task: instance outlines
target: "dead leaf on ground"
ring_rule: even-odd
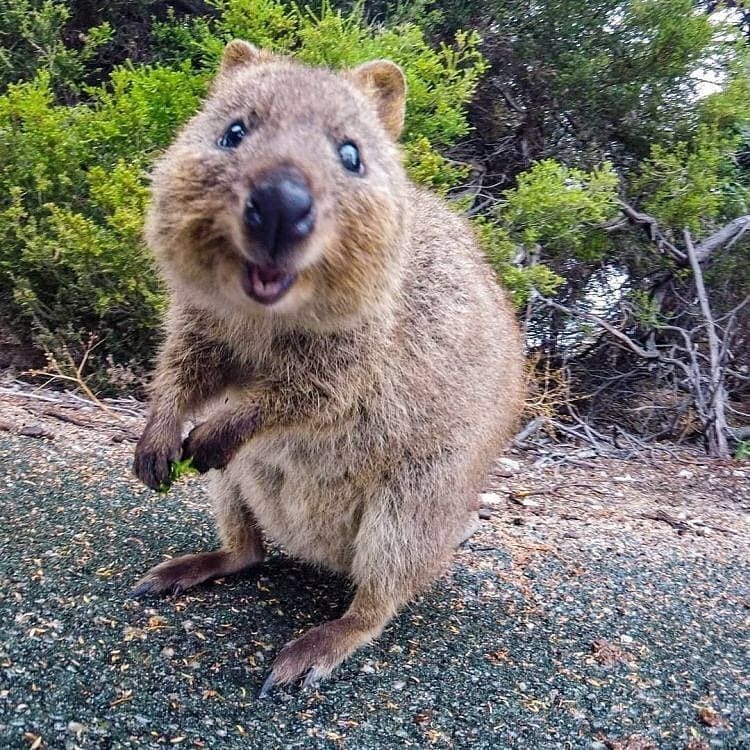
[[[623,740],[605,740],[605,743],[609,750],[658,750],[657,744],[653,740],[637,735],[633,735]]]
[[[704,725],[712,727],[727,727],[728,725],[727,721],[713,708],[707,706],[703,706],[698,709],[698,718]]]
[[[485,658],[494,663],[510,663],[510,659],[508,650],[501,649],[497,651],[489,654],[487,654]]]
[[[592,645],[592,653],[595,660],[605,666],[613,666],[619,663],[628,661],[628,656],[623,650],[605,639],[596,639]]]

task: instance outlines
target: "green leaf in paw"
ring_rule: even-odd
[[[171,462],[170,467],[170,474],[168,480],[162,483],[159,487],[157,491],[162,494],[166,493],[174,482],[185,476],[188,476],[199,473],[193,464],[193,457],[188,458]]]

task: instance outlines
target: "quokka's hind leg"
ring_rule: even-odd
[[[463,515],[457,512],[454,519],[449,511],[445,524],[437,524],[430,516],[430,503],[409,503],[415,512],[407,513],[399,498],[384,499],[372,503],[373,510],[364,514],[355,544],[356,550],[351,575],[357,587],[353,602],[342,617],[312,628],[284,646],[261,690],[261,697],[266,696],[275,684],[286,684],[303,677],[305,688],[328,676],[343,661],[360,647],[377,638],[397,611],[434,580],[450,559]]]
[[[220,476],[215,481],[213,489],[213,508],[222,544],[221,549],[209,552],[190,554],[168,560],[152,568],[138,582],[131,593],[134,598],[151,594],[178,593],[213,578],[238,573],[262,562],[264,558],[262,535],[252,512],[243,501],[237,487]]]

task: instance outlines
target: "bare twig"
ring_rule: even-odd
[[[100,400],[87,384],[84,373],[90,354],[103,342],[92,335],[89,339],[80,361],[77,365],[69,350],[65,348],[65,358],[68,364],[61,364],[53,354],[47,353],[48,369],[35,369],[29,370],[25,374],[34,377],[41,377],[48,378],[44,385],[59,380],[70,383],[82,391],[89,401],[116,419],[121,419],[120,415]]]
[[[729,457],[730,453],[728,449],[726,416],[725,412],[726,394],[723,383],[724,374],[721,360],[722,348],[717,334],[706,291],[697,251],[693,243],[690,232],[686,229],[684,234],[689,260],[693,273],[700,306],[706,325],[709,346],[711,383],[709,421],[707,437],[710,455],[721,457]]]
[[[541,295],[537,294],[536,299],[551,308],[572,316],[578,317],[601,327],[632,351],[640,357],[644,359],[660,359],[659,352],[647,350],[642,347],[630,337],[622,331],[616,328],[606,320],[594,314],[565,306]]]
[[[696,529],[688,523],[669,514],[662,510],[659,510],[654,513],[643,514],[642,518],[650,520],[654,520],[666,523],[675,528],[678,532],[680,534],[690,531],[702,535],[701,531]]]
[[[678,531],[678,535],[689,531],[695,533],[696,535],[703,536],[706,528],[726,534],[732,534],[737,533],[731,529],[724,527],[706,523],[697,519],[691,519],[683,520],[675,517],[660,509],[651,514],[642,514],[641,518],[667,523]]]
[[[517,447],[522,446],[525,441],[539,430],[543,426],[546,421],[544,417],[536,417],[529,422],[515,437],[512,442]]]
[[[655,243],[660,252],[664,252],[680,262],[684,262],[687,258],[686,254],[672,243],[661,230],[656,219],[652,216],[643,212],[639,211],[629,204],[621,200],[617,200],[618,205],[630,222],[637,225],[643,226],[646,230],[650,240]]]
[[[488,207],[494,203],[496,203],[496,199],[494,197],[490,196],[472,207],[466,211],[464,215],[469,218],[481,213],[483,211]]]
[[[514,111],[519,114],[526,114],[526,109],[517,103],[513,96],[502,86],[497,85],[497,89],[509,107]]]
[[[581,488],[593,493],[600,495],[608,494],[604,491],[595,487],[589,482],[575,482],[571,483],[561,483],[537,490],[516,490],[508,493],[510,501],[523,505],[523,499],[530,496],[547,495],[553,495],[563,490],[573,488]]]
[[[73,424],[77,426],[89,427],[93,424],[90,421],[84,420],[56,409],[49,407],[42,409],[40,413],[45,416],[49,416],[62,421]]]
[[[750,426],[745,427],[728,427],[727,429],[729,433],[735,441],[739,442],[747,440],[750,440]]]
[[[34,386],[24,381],[14,380],[11,387],[0,387],[0,397],[9,397],[62,406],[68,409],[100,409],[99,405],[76,393],[68,390],[62,391],[44,390],[39,386]],[[110,409],[125,417],[129,417],[141,420],[145,418],[147,411],[147,405],[134,399],[128,398],[108,398],[102,399]],[[39,411],[38,407],[35,411]]]

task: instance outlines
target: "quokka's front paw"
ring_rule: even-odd
[[[147,426],[136,447],[133,466],[133,470],[136,476],[149,487],[157,490],[170,480],[170,464],[180,458],[180,437],[179,433],[167,435],[155,431]]]
[[[222,469],[227,465],[232,454],[230,447],[223,442],[221,431],[212,424],[208,422],[194,427],[182,443],[182,459],[192,458],[192,466],[202,473],[212,469]]]
[[[257,426],[257,418],[254,414],[224,418],[216,417],[193,428],[182,444],[182,459],[192,458],[194,467],[202,473],[212,469],[224,469],[244,442],[251,437]]]

